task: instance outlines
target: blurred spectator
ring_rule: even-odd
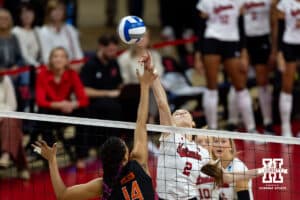
[[[39,108],[39,113],[62,115],[69,115],[74,116],[85,117],[85,108],[88,104],[88,99],[85,93],[83,85],[77,72],[69,68],[69,64],[68,55],[66,51],[63,47],[56,47],[50,52],[49,63],[49,67],[40,71],[37,76],[36,87],[36,102]],[[79,144],[76,145],[77,156],[79,160],[84,157],[86,152],[82,151],[79,147],[83,146],[80,142],[84,141],[84,130],[80,129],[81,128],[77,126],[75,142]],[[54,125],[50,123],[40,123],[42,127],[41,127],[44,132],[53,130],[53,127],[64,129],[61,124]],[[44,139],[50,143],[54,141],[53,140],[51,133],[44,133],[43,137],[48,137]],[[57,131],[63,131],[62,129]],[[58,136],[61,137],[61,134]],[[59,138],[63,140],[63,138]]]
[[[38,36],[37,28],[35,27],[36,21],[36,17],[34,9],[31,3],[21,3],[19,8],[18,19],[18,25],[13,28],[12,32],[18,39],[23,57],[26,64],[31,66],[29,83],[30,95],[27,100],[28,101],[23,101],[24,106],[24,110],[27,111],[33,112],[35,104],[34,103],[34,97],[35,73],[36,75],[35,67],[39,66],[41,62],[41,49],[40,40]]]
[[[37,104],[39,108],[47,113],[56,113],[69,114],[73,113],[76,109],[88,106],[88,99],[85,93],[84,88],[80,79],[77,73],[68,67],[69,63],[68,59],[68,55],[66,51],[63,47],[55,47],[50,53],[49,64],[49,68],[41,70],[37,77],[36,91],[37,95]],[[72,100],[72,93],[75,93],[76,99]]]
[[[14,13],[13,18],[14,23],[17,24],[19,23],[19,16],[14,14],[18,12],[19,5],[23,3],[30,3],[32,4],[36,14],[36,22],[38,26],[39,26],[43,25],[44,21],[45,9],[45,5],[46,5],[48,0],[3,0],[3,7],[7,9],[12,13]]]
[[[119,66],[116,59],[117,55],[118,47],[118,38],[114,35],[109,35],[103,34],[98,40],[98,48],[95,56],[90,58],[88,62],[83,66],[81,73],[81,78],[84,84],[86,92],[90,100],[89,113],[89,117],[94,118],[110,120],[122,120],[123,113],[122,111],[122,107],[119,101],[120,89],[122,82]],[[101,127],[94,128],[92,127],[89,131],[90,141],[89,145],[92,146],[97,147],[108,137],[114,134],[116,135],[120,135],[119,129],[99,128]]]
[[[0,9],[0,69],[16,69],[25,64],[20,50],[20,46],[17,38],[11,32],[12,26],[13,26],[11,14],[5,9]],[[18,110],[23,110],[24,106],[23,101],[29,98],[29,87],[28,89],[29,81],[29,72],[27,72],[13,77],[13,81],[15,88],[18,92],[16,93],[17,97],[18,105]]]
[[[11,29],[13,25],[12,20],[11,14],[6,10],[4,9],[0,9],[0,61],[0,68],[3,69],[18,68],[18,66],[20,66],[24,64],[24,63],[17,38],[13,35],[11,33]]]
[[[119,104],[118,99],[120,92],[120,88],[122,81],[119,66],[116,59],[117,55],[118,47],[118,38],[114,35],[102,35],[98,41],[98,50],[95,56],[91,58],[83,67],[81,72],[81,76],[86,92],[90,99],[90,104],[89,108],[91,117],[102,119],[120,120],[121,116],[120,114],[122,111],[120,103]]]
[[[160,55],[156,50],[152,49],[150,49],[150,45],[149,43],[150,39],[150,35],[149,31],[148,31],[140,42],[136,45],[132,45],[130,49],[126,50],[118,59],[118,63],[119,63],[124,84],[137,84],[139,83],[136,75],[136,68],[137,68],[142,65],[139,62],[140,57],[145,54],[145,51],[149,51],[151,55],[153,64],[155,67],[159,76],[163,76],[164,68],[162,63],[162,59]],[[154,97],[152,92],[150,93],[149,122],[154,123],[156,115],[157,115],[157,108]],[[137,101],[136,100],[137,104],[139,98],[138,93],[139,87],[137,87],[136,95]],[[136,118],[132,117],[134,121]],[[135,108],[136,110],[137,106],[136,104]]]
[[[37,66],[40,64],[41,58],[41,50],[40,43],[36,27],[35,26],[35,13],[34,9],[32,5],[28,3],[22,3],[20,6],[18,18],[19,24],[19,25],[14,27],[12,31],[13,33],[18,39],[21,49],[21,50],[24,60],[28,65]]]
[[[48,62],[49,55],[51,51],[54,47],[60,46],[64,47],[67,51],[70,59],[83,59],[83,53],[80,44],[78,32],[72,25],[66,24],[65,20],[66,18],[66,5],[62,1],[56,0],[49,0],[47,5],[46,12],[45,25],[41,28],[39,32],[41,41],[42,53],[42,58],[45,64]],[[77,71],[80,71],[81,65],[72,65],[71,68]]]
[[[23,134],[22,129],[22,124],[21,120],[17,119],[9,118],[0,118],[0,167],[5,167],[3,168],[9,167],[11,159],[15,163],[18,170],[18,175],[20,178],[29,179],[30,175],[29,173],[24,149],[22,145]],[[11,79],[7,76],[0,76],[0,111],[16,111],[17,105],[15,93],[13,85]]]

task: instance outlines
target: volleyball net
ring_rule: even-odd
[[[136,124],[132,122],[116,121],[85,118],[64,116],[16,112],[0,112],[0,117],[3,124],[3,119],[12,119],[7,122],[6,127],[1,129],[1,137],[10,140],[5,142],[13,148],[5,147],[11,150],[17,145],[16,127],[18,123],[13,121],[23,121],[23,126],[27,127],[23,131],[28,144],[26,154],[28,165],[32,175],[29,181],[36,187],[28,188],[18,185],[7,184],[8,182],[0,182],[0,194],[12,187],[18,187],[22,195],[26,199],[33,198],[53,199],[54,194],[51,188],[50,180],[43,159],[39,156],[31,149],[29,144],[41,138],[45,139],[50,146],[55,142],[59,143],[58,157],[59,165],[63,172],[62,176],[67,185],[71,185],[81,183],[102,175],[101,164],[98,157],[99,148],[106,139],[112,136],[122,137],[131,148],[133,140],[133,132]],[[233,141],[236,151],[230,146],[232,153],[249,169],[272,166],[273,170],[266,172],[260,177],[252,179],[252,185],[248,185],[252,189],[253,199],[300,199],[300,181],[298,177],[300,176],[300,139],[269,135],[211,130],[195,128],[186,128],[147,124],[148,136],[149,141],[148,145],[149,153],[149,167],[153,182],[155,188],[158,182],[167,182],[171,180],[170,176],[162,176],[157,168],[159,166],[170,173],[174,172],[176,177],[178,172],[176,164],[172,166],[165,161],[158,163],[158,157],[165,153],[159,150],[160,142],[160,133],[183,134],[192,135],[194,140],[196,140],[201,148],[206,148],[213,152],[222,154],[225,150],[217,145],[222,145],[227,138]],[[196,179],[198,185],[197,196],[200,199],[214,199],[216,198],[205,184],[215,184],[211,179],[203,177]],[[215,190],[218,190],[217,194],[219,199],[228,199],[226,189],[231,188],[234,192],[237,188],[237,184],[225,184],[217,188],[214,186],[214,195],[216,195]],[[196,157],[193,152],[186,149],[176,149],[174,152],[184,156],[188,159],[192,159]],[[79,159],[85,159],[87,166],[83,171],[77,170],[73,167]],[[18,161],[14,160],[16,162],[7,169],[0,169],[0,176],[6,176],[10,179],[9,175]],[[183,166],[183,174],[196,173],[201,174],[200,170],[193,169],[191,165]],[[36,172],[41,173],[41,171],[47,174],[45,180],[37,180]],[[179,177],[173,185],[177,187],[179,184],[188,184]],[[10,199],[14,198],[16,194],[8,193]],[[230,162],[228,162],[228,171],[236,169],[230,169]],[[172,160],[172,156],[177,156],[172,154],[167,157]],[[178,199],[180,199],[180,191],[173,190],[179,194]],[[6,144],[2,140],[1,145]],[[236,199],[233,195],[231,199]],[[237,166],[241,166],[238,162]]]

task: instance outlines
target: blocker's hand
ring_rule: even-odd
[[[143,64],[145,69],[151,70],[149,69],[154,69],[154,73],[155,72],[154,65],[153,67],[151,55],[149,51],[145,51],[147,52],[142,56],[141,57],[139,60],[139,63]]]
[[[34,151],[41,155],[41,156],[47,160],[49,161],[47,162],[52,162],[56,157],[57,149],[57,145],[55,142],[52,147],[49,147],[45,141],[43,140],[39,140],[41,141],[36,141],[34,145],[33,143],[32,146],[34,149]]]
[[[154,71],[154,68],[146,69],[148,68],[144,67],[144,73],[142,74],[141,75],[138,69],[136,69],[137,76],[141,85],[145,85],[150,86],[153,82],[158,76]]]

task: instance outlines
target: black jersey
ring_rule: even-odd
[[[144,170],[138,162],[134,160],[132,160],[127,163],[127,165],[123,167],[120,177],[119,177],[117,185],[113,188],[112,193],[110,197],[110,200],[154,200],[154,191],[151,178]]]

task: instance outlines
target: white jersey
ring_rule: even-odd
[[[277,6],[278,10],[285,13],[285,29],[284,33],[283,40],[285,43],[290,44],[300,45],[300,2],[299,2],[295,0],[280,0],[280,1]]]
[[[208,15],[207,26],[204,35],[205,38],[211,38],[221,40],[219,41],[237,42],[240,40],[238,23],[238,19],[240,14],[240,10],[242,5],[240,0],[200,0],[196,6],[198,10]]]
[[[230,183],[232,184],[225,184],[221,187],[219,189],[220,198],[222,199],[231,200],[237,200],[237,194],[235,190],[235,183]],[[248,170],[247,166],[239,159],[238,158],[234,158],[233,160],[228,166],[225,170],[229,172],[244,172]],[[253,181],[249,180],[248,185],[248,190],[250,195],[250,199],[253,200],[252,186],[252,182]]]
[[[244,20],[245,34],[250,37],[261,36],[265,35],[270,34],[271,30],[270,16],[271,10],[272,0],[242,0],[243,2],[243,7],[245,12],[244,15]]]
[[[157,192],[160,198],[164,199],[173,200],[178,199],[185,200],[199,196],[198,190],[196,185],[197,179],[200,173],[202,166],[206,164],[209,160],[209,154],[207,150],[199,146],[192,142],[186,140],[184,135],[180,134],[171,134],[167,137],[162,135],[160,139],[160,153],[158,157],[157,172]]]

